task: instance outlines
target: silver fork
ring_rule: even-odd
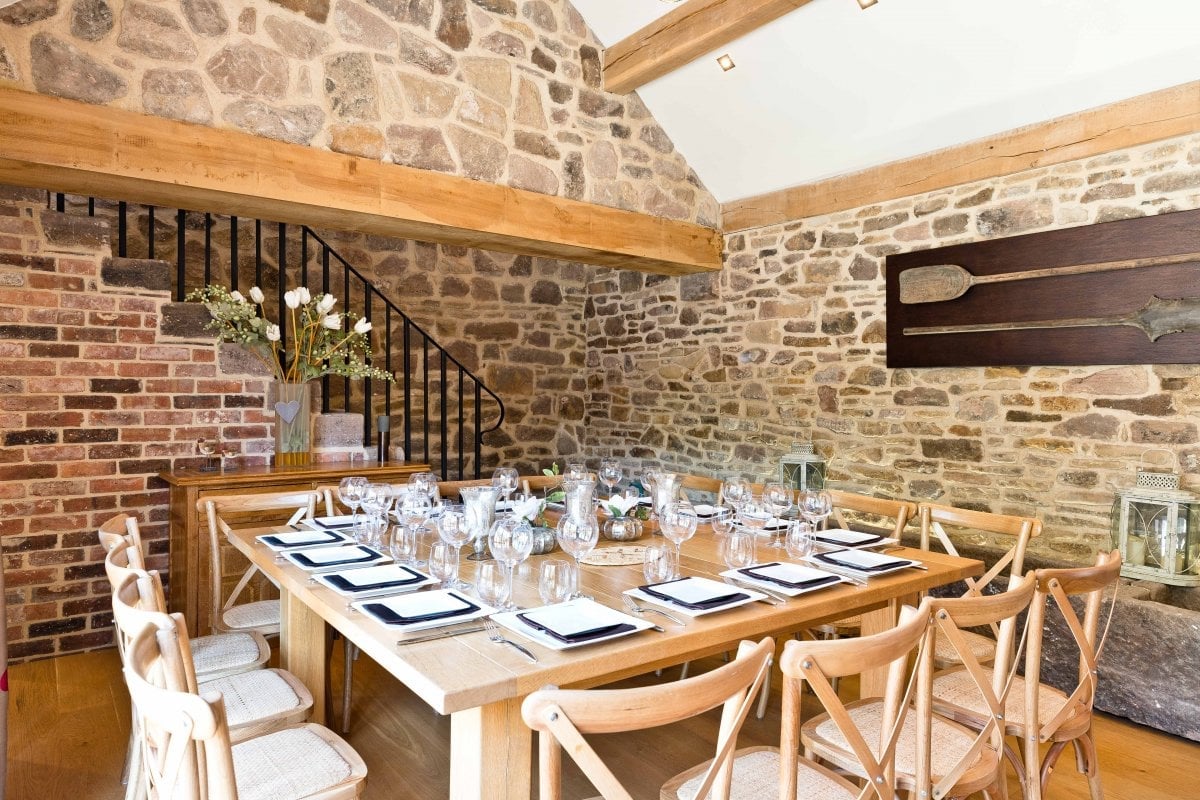
[[[503,636],[497,624],[493,621],[489,619],[484,619],[483,624],[485,633],[491,642],[502,644],[506,644],[512,647],[524,655],[532,663],[538,663],[538,659],[535,655],[522,645]]]
[[[791,598],[756,585],[750,585],[737,580],[728,576],[722,576],[723,582],[740,589],[750,589],[765,595],[760,601],[770,605],[779,605],[787,602]]]
[[[673,614],[657,608],[639,605],[630,595],[622,595],[624,603],[628,610],[639,615],[643,615],[648,612],[658,614],[677,625],[685,625],[686,623]]]

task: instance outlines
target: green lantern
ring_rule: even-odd
[[[799,491],[804,491],[810,489],[819,490],[823,487],[825,480],[826,462],[820,455],[814,452],[814,445],[810,442],[795,442],[792,451],[782,457],[780,467],[780,479],[782,483]]]
[[[1135,487],[1118,492],[1111,514],[1111,532],[1114,544],[1121,552],[1123,563],[1121,574],[1131,578],[1152,580],[1176,586],[1200,586],[1200,496],[1178,488],[1180,477],[1177,473],[1145,471],[1139,468]]]

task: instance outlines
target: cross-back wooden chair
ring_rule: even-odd
[[[522,713],[527,725],[539,733],[539,796],[544,800],[559,800],[561,793],[561,752],[567,752],[606,800],[630,800],[631,795],[587,741],[584,735],[613,733],[657,727],[692,717],[723,705],[715,756],[696,777],[696,797],[708,797],[710,787],[718,800],[730,797],[731,766],[737,735],[751,708],[755,696],[764,679],[775,647],[772,639],[766,638],[757,643],[742,642],[735,660],[707,673],[674,683],[628,689],[569,690],[547,689],[534,692],[523,702]],[[691,797],[678,791],[682,783],[693,776],[690,771],[668,782],[662,789],[662,798]]]
[[[1036,593],[1030,611],[1024,676],[1016,676],[1004,713],[1005,733],[1018,741],[1018,748],[1005,750],[1022,779],[1026,800],[1039,800],[1046,795],[1046,788],[1058,759],[1068,743],[1075,747],[1079,771],[1087,776],[1092,800],[1104,797],[1092,729],[1094,696],[1098,677],[1097,665],[1103,640],[1098,638],[1105,591],[1117,582],[1120,570],[1119,551],[1100,554],[1093,566],[1035,571]],[[994,718],[993,710],[980,704],[973,694],[963,690],[967,680],[961,668],[952,668],[935,674],[933,685],[933,701],[938,712],[977,728]],[[1041,682],[1042,648],[1048,616],[1065,628],[1070,647],[1079,653],[1079,671],[1075,685],[1066,691]],[[1082,599],[1082,617],[1070,598]],[[1039,745],[1051,744],[1044,756],[1040,756]],[[1109,603],[1108,620],[1115,609],[1115,597]],[[1032,734],[1026,720],[1038,720]]]
[[[230,734],[224,700],[219,692],[196,693],[162,685],[161,674],[171,672],[170,661],[181,653],[180,638],[187,636],[179,626],[144,626],[130,641],[124,675],[138,719],[138,732],[145,777],[151,796],[176,800],[236,800],[241,796],[288,800],[302,798],[330,800],[360,796],[367,768],[354,749],[323,726],[310,723],[291,726],[233,743]]]
[[[985,704],[1003,703],[1010,690],[1012,675],[1008,673],[1019,616],[1029,605],[1034,589],[1032,577],[1004,594],[942,600],[925,598],[917,613],[925,619],[924,639],[913,678],[916,682],[911,712],[894,717],[884,699],[868,698],[846,704],[840,712],[830,711],[807,722],[800,732],[806,755],[818,757],[868,781],[878,783],[878,773],[865,768],[863,745],[888,733],[895,752],[894,785],[919,797],[964,797],[982,791],[989,797],[1005,797],[1001,733],[994,726],[978,732],[932,713],[933,642],[941,635],[955,646],[966,647],[961,636],[963,626],[996,623],[1003,627],[996,657],[998,678],[980,674],[969,650],[964,650],[964,659],[976,669],[968,674],[981,680],[974,688],[985,698]],[[832,684],[813,689],[824,704],[837,703]],[[850,722],[864,735],[857,743],[846,731]],[[843,639],[836,642],[854,642],[858,639]]]
[[[948,554],[959,555],[954,539],[969,532],[982,532],[995,535],[1010,544],[997,561],[979,578],[965,578],[966,590],[963,596],[980,596],[992,587],[992,591],[1001,590],[1022,576],[1025,554],[1030,540],[1040,535],[1042,527],[1040,520],[1030,517],[996,514],[935,504],[923,503],[918,508],[920,523],[920,548],[929,551],[935,539]],[[991,659],[995,649],[995,640],[979,633],[967,632],[965,637],[977,659],[985,663]],[[939,638],[936,662],[938,667],[946,667],[961,663],[954,651]],[[992,626],[993,638],[998,634],[998,627]]]
[[[278,636],[280,629],[280,607],[278,599],[268,599],[238,604],[238,600],[255,576],[262,573],[252,564],[247,567],[227,597],[224,591],[222,545],[232,531],[232,526],[244,522],[261,524],[266,520],[289,519],[297,513],[303,518],[312,519],[320,496],[316,491],[289,492],[212,496],[197,501],[197,510],[208,520],[211,617],[212,629],[220,631],[256,631],[266,636]]]

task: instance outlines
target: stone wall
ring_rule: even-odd
[[[567,0],[255,0],[237,4],[212,0],[24,0],[0,11],[0,80],[34,91],[316,147],[656,215],[717,225],[719,208],[636,95],[612,95],[601,90],[601,46]]]
[[[728,235],[723,273],[670,280],[616,272],[598,272],[588,296],[588,450],[710,473],[773,474],[793,439],[812,440],[832,464],[833,478],[841,488],[1002,512],[1038,515],[1046,533],[1033,547],[1077,559],[1108,543],[1108,515],[1115,489],[1132,485],[1134,465],[1147,447],[1169,447],[1193,487],[1200,481],[1199,370],[1197,366],[1032,367],[888,370],[885,365],[883,264],[887,254],[1200,207],[1200,136],[1192,136],[839,213]]]

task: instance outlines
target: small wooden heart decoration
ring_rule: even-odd
[[[277,402],[274,407],[277,414],[285,423],[291,424],[299,412],[300,408],[300,402],[295,400],[284,402]]]

